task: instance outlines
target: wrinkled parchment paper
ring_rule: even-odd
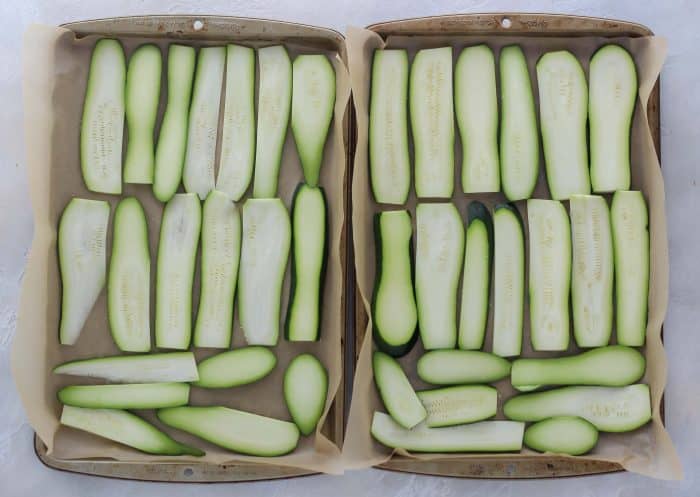
[[[400,207],[380,207],[372,198],[368,170],[368,110],[372,56],[375,48],[406,48],[411,59],[419,48],[452,46],[455,60],[464,46],[487,43],[498,57],[500,47],[515,43],[522,45],[527,58],[535,97],[537,93],[535,66],[538,57],[546,51],[568,49],[576,55],[587,73],[590,56],[601,45],[612,42],[622,45],[632,53],[637,66],[640,89],[635,111],[632,134],[632,189],[642,189],[649,205],[651,246],[649,317],[645,355],[648,363],[643,381],[651,386],[653,421],[640,429],[626,434],[601,434],[597,448],[585,458],[617,462],[627,470],[659,478],[678,479],[682,474],[681,465],[660,417],[661,400],[666,380],[666,359],[660,336],[668,298],[668,256],[663,181],[647,119],[646,107],[649,95],[660,72],[666,53],[666,42],[658,37],[609,39],[588,37],[578,38],[493,36],[393,36],[385,40],[369,30],[350,28],[347,34],[349,64],[357,123],[357,141],[352,190],[355,261],[361,302],[369,316],[375,273],[374,238],[371,219],[376,212]],[[371,359],[373,349],[371,317],[363,337],[356,369],[352,401],[343,453],[346,468],[360,468],[385,462],[391,457],[392,451],[373,440],[369,432],[374,410],[385,411],[373,382]],[[490,207],[505,200],[502,194],[462,194],[461,189],[461,145],[456,131],[455,170],[455,192],[452,198],[466,222],[466,207],[471,200],[480,200]],[[420,342],[400,361],[414,386],[420,388],[429,387],[417,377],[415,363],[423,352]],[[527,291],[525,293],[523,357],[539,357],[553,354],[533,352],[530,345]],[[427,460],[486,457],[478,454],[411,454],[399,449],[396,454]],[[499,419],[503,419],[502,403],[516,393],[506,378],[496,384],[499,391]],[[539,180],[533,197],[549,199],[541,157]],[[484,349],[490,352],[492,340],[492,311],[491,309]],[[517,206],[524,221],[527,241],[527,218],[525,201],[519,201]],[[413,190],[405,207],[414,212],[417,201]],[[524,448],[522,458],[547,457]],[[566,354],[574,353],[578,350],[573,342]]]
[[[34,216],[35,234],[24,277],[16,335],[12,355],[12,368],[19,393],[32,426],[54,457],[65,459],[110,458],[122,461],[193,461],[217,463],[244,461],[297,467],[314,471],[334,473],[341,472],[339,447],[318,429],[314,435],[302,438],[297,449],[289,455],[274,458],[250,457],[231,453],[182,432],[166,427],[158,422],[153,411],[138,412],[178,440],[205,449],[204,458],[151,456],[95,436],[59,425],[61,406],[56,397],[57,390],[65,385],[99,383],[85,378],[53,375],[51,369],[64,361],[119,353],[109,333],[106,309],[106,291],[102,292],[91,313],[78,342],[73,346],[60,346],[58,342],[60,283],[56,245],[57,224],[63,208],[73,196],[110,201],[113,210],[120,197],[89,192],[84,185],[80,171],[79,152],[80,123],[91,50],[98,37],[92,36],[77,39],[71,31],[57,27],[31,26],[25,35],[24,54],[24,92],[27,165]],[[346,156],[342,125],[350,93],[348,70],[337,53],[305,43],[287,42],[291,58],[300,53],[325,53],[334,65],[337,79],[337,93],[334,117],[326,147],[320,183],[325,188],[329,207],[329,252],[322,306],[321,340],[314,343],[291,343],[282,338],[274,349],[278,362],[272,373],[262,380],[250,385],[231,389],[209,390],[193,387],[190,400],[192,405],[222,405],[286,420],[290,419],[283,397],[282,378],[288,362],[299,353],[311,352],[321,360],[329,372],[329,390],[322,425],[343,376],[341,342],[344,326],[342,299],[344,271],[341,261],[341,234],[345,216],[343,195],[346,170]],[[123,196],[134,195],[142,202],[147,215],[151,257],[151,328],[155,309],[154,288],[158,235],[163,205],[153,197],[150,185],[124,185]],[[290,129],[285,143],[278,194],[289,209],[295,187],[303,177]],[[179,42],[200,46],[237,42],[252,46],[262,46],[276,43],[268,40],[246,41],[243,34],[232,32],[230,40]],[[143,42],[156,42],[167,53],[168,40],[126,37],[121,40],[128,55]],[[246,345],[235,312],[233,348]],[[285,317],[290,284],[289,265],[283,291],[281,321]],[[199,299],[199,267],[196,274],[193,300],[195,312]],[[197,349],[196,356],[201,359],[216,353],[216,349]],[[164,85],[161,95],[158,124],[161,119],[167,94]],[[308,36],[313,34],[307,26],[299,30]],[[164,62],[163,86],[167,73]],[[110,222],[109,249],[112,226]]]

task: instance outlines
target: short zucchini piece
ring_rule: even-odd
[[[453,96],[452,47],[437,48],[419,50],[414,58],[410,75],[409,100],[415,159],[415,185],[416,193],[419,198],[451,198],[454,188],[454,117]]]
[[[203,456],[204,452],[200,449],[182,444],[173,439],[139,417],[126,411],[114,409],[93,409],[69,406],[64,406],[60,420],[61,424],[100,436],[134,448],[143,452],[151,454],[177,456],[182,455]]]
[[[63,404],[80,407],[100,409],[149,409],[180,406],[188,403],[190,386],[184,383],[146,383],[142,384],[106,385],[88,385],[63,387],[58,393],[58,398]]]
[[[386,211],[375,214],[374,221],[376,256],[376,274],[372,305],[374,341],[381,350],[393,356],[401,356],[410,351],[416,340],[417,313],[413,282],[412,239],[411,217],[408,211]]]
[[[470,424],[440,428],[429,428],[423,423],[410,430],[406,430],[385,413],[375,412],[372,420],[371,433],[374,438],[385,446],[416,452],[517,452],[521,450],[525,423],[509,421],[486,421]]]
[[[479,385],[461,385],[417,392],[418,397],[427,411],[426,425],[431,428],[449,426],[480,421],[495,416],[497,411],[498,392],[494,387]]]
[[[83,178],[88,189],[93,192],[117,194],[122,193],[122,149],[125,114],[125,97],[126,65],[124,51],[119,41],[112,39],[101,39],[96,43],[92,53],[81,123],[80,148],[81,166]]]
[[[537,451],[573,455],[582,455],[592,450],[598,442],[598,432],[594,425],[582,418],[569,416],[560,416],[547,419],[534,424],[526,429],[524,435],[524,442],[526,446]]]
[[[290,363],[285,373],[283,386],[286,405],[294,422],[300,430],[301,434],[307,436],[314,432],[323,413],[326,402],[328,387],[328,375],[326,370],[319,360],[311,354],[305,353],[294,358]]]
[[[397,360],[382,352],[376,351],[373,356],[373,369],[375,382],[383,403],[392,418],[401,426],[408,429],[412,428],[425,419],[427,415],[426,409],[417,395]]]
[[[272,457],[287,454],[296,448],[299,438],[299,431],[295,424],[246,412],[219,406],[207,407],[192,407],[188,406],[162,409],[157,411],[158,420],[175,428],[192,434],[228,450],[244,454],[267,457]]]
[[[444,385],[487,383],[495,382],[506,377],[510,374],[511,364],[508,360],[490,353],[478,351],[452,350],[438,350],[425,353],[417,362],[417,374],[424,381],[431,384]]]
[[[623,432],[635,430],[648,422],[651,418],[651,408],[649,387],[643,383],[622,387],[571,386],[543,392],[518,395],[508,400],[504,405],[504,413],[507,418],[519,421],[539,421],[556,416],[579,416],[593,424],[599,431],[610,432]]]
[[[650,249],[647,206],[642,193],[638,191],[619,191],[614,194],[611,207],[612,236],[614,249],[616,317],[616,325],[617,343],[632,346],[642,346],[645,340],[648,312],[649,274],[650,273],[649,256]]]
[[[76,342],[89,315],[105,284],[106,278],[106,240],[110,210],[109,203],[102,201],[73,198],[68,204],[62,213],[58,229],[58,254],[62,285],[62,298],[59,334],[60,344],[71,345]]]
[[[203,360],[197,366],[199,378],[193,385],[204,388],[228,388],[240,386],[256,382],[268,375],[275,367],[277,360],[273,352],[265,347],[254,346],[241,348],[220,353]]]

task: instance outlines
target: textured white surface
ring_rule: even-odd
[[[50,495],[59,497],[142,495],[161,496],[227,495],[384,496],[522,496],[655,497],[665,495],[696,497],[700,492],[700,452],[697,448],[700,444],[700,332],[700,267],[697,263],[700,246],[698,215],[700,194],[696,184],[700,161],[700,128],[696,122],[700,112],[700,68],[698,57],[700,3],[690,0],[643,2],[636,0],[504,1],[410,0],[406,1],[348,0],[335,2],[328,0],[170,0],[76,1],[26,0],[22,2],[1,2],[0,15],[4,26],[0,34],[0,96],[4,109],[0,116],[0,494],[4,497]],[[31,431],[14,388],[9,369],[9,349],[15,326],[17,304],[25,257],[31,243],[32,223],[24,162],[21,98],[21,37],[26,26],[33,22],[56,24],[75,20],[137,14],[182,13],[224,14],[289,20],[334,28],[342,32],[348,25],[363,26],[377,21],[446,13],[506,11],[555,12],[626,19],[643,23],[670,40],[670,53],[662,74],[662,158],[666,187],[671,265],[671,295],[664,336],[670,362],[666,420],[685,467],[684,482],[660,482],[629,474],[544,481],[497,482],[412,476],[374,470],[351,472],[342,477],[321,476],[254,484],[186,485],[148,484],[74,475],[46,469],[33,455]]]

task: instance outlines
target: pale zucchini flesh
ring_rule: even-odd
[[[598,442],[598,431],[592,424],[580,417],[560,416],[547,419],[534,424],[526,429],[524,435],[524,444],[535,451],[572,455],[582,455],[592,450]]]
[[[431,384],[442,385],[474,384],[495,382],[504,378],[510,374],[511,364],[508,360],[490,353],[478,351],[454,350],[438,350],[427,352],[421,356],[417,363],[417,374],[424,381]]]
[[[451,426],[479,421],[495,416],[497,411],[498,392],[494,387],[479,385],[461,385],[417,392],[418,397],[428,413],[424,423],[430,428],[437,427]]]
[[[269,374],[275,367],[277,360],[273,352],[265,347],[254,346],[241,348],[220,353],[203,360],[197,366],[199,378],[193,385],[204,388],[230,388],[249,384],[260,380]]]
[[[63,404],[80,407],[100,409],[149,409],[180,406],[188,403],[190,386],[184,383],[145,383],[143,384],[106,385],[92,385],[70,386],[62,388],[58,393],[58,398]]]
[[[305,353],[294,358],[290,363],[285,373],[283,383],[284,396],[287,407],[292,418],[302,435],[308,436],[314,432],[324,411],[328,389],[328,374],[325,368],[319,360],[311,354]]]
[[[376,385],[383,403],[389,413],[396,423],[407,429],[412,428],[425,419],[427,415],[426,409],[417,395],[398,361],[385,353],[376,351],[373,356],[373,372]]]

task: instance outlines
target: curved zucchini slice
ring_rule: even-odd
[[[375,412],[372,420],[371,431],[372,436],[383,445],[394,448],[400,448],[415,452],[517,452],[521,450],[523,441],[524,423],[509,421],[486,421],[470,424],[440,428],[429,428],[423,423],[410,430],[403,428],[385,413]]]
[[[223,352],[207,358],[197,365],[199,379],[192,384],[203,388],[230,388],[249,384],[260,380],[269,374],[276,367],[277,360],[273,352],[263,346],[252,346]]]
[[[590,173],[593,192],[608,192],[629,189],[631,180],[630,167],[630,139],[632,122],[638,90],[637,74],[635,64],[630,54],[619,45],[610,44],[602,47],[591,58],[589,70],[589,103],[590,137]]]
[[[194,47],[172,44],[168,47],[167,66],[167,102],[160,130],[155,153],[155,168],[153,184],[153,191],[156,198],[162,202],[168,202],[176,192],[181,181],[185,158],[187,143],[189,110],[195,69],[196,53]]]
[[[143,208],[135,197],[129,197],[119,202],[115,210],[112,254],[110,259],[108,289],[108,314],[111,332],[115,342],[120,350],[131,352],[148,352],[151,347],[150,320],[150,257],[147,222]]]
[[[146,383],[142,384],[106,385],[88,385],[63,387],[58,393],[58,398],[63,404],[80,407],[100,409],[148,409],[181,406],[188,403],[190,386],[183,383]]]
[[[417,362],[417,373],[422,380],[430,384],[445,385],[484,383],[489,383],[497,381],[506,377],[510,374],[511,364],[508,360],[490,353],[477,351],[453,350],[438,350],[425,353]]]
[[[454,188],[454,119],[453,96],[452,47],[419,50],[414,58],[410,75],[409,100],[415,159],[415,185],[416,193],[419,198],[451,198]]]
[[[501,95],[500,151],[501,179],[502,190],[509,201],[514,201],[530,198],[536,185],[539,172],[539,131],[537,125],[534,98],[526,58],[521,48],[516,45],[503,47],[500,53],[499,64]]]
[[[497,412],[498,391],[494,387],[479,385],[461,385],[417,392],[418,397],[427,411],[427,417],[424,423],[429,427],[441,427],[476,422],[495,416]]]
[[[195,381],[199,378],[194,356],[191,352],[174,352],[166,353],[107,357],[66,362],[52,369],[55,374],[64,374],[100,378],[115,382],[126,383],[162,383]]]
[[[623,432],[635,430],[648,422],[651,418],[651,409],[649,387],[643,383],[622,387],[571,386],[542,392],[518,395],[508,400],[503,407],[505,416],[511,419],[521,421],[539,421],[556,416],[576,416],[584,418],[595,426],[599,431],[610,432]]]
[[[127,147],[123,173],[125,183],[152,184],[154,177],[154,134],[160,96],[162,64],[162,55],[159,47],[152,44],[140,45],[132,54],[129,61],[126,79],[126,119],[128,134]]]
[[[408,211],[387,211],[375,214],[374,221],[376,256],[376,275],[372,305],[373,323],[373,338],[380,349],[393,356],[402,356],[412,348],[416,339],[417,312],[413,286],[412,237],[411,217]]]
[[[527,203],[529,234],[529,287],[530,337],[534,351],[562,351],[567,349],[569,344],[569,299],[571,280],[571,232],[569,218],[565,208],[559,201],[536,199],[529,199]]]
[[[291,341],[314,341],[319,339],[321,318],[321,298],[325,274],[327,247],[327,210],[324,190],[320,187],[312,187],[302,183],[297,186],[292,205],[292,283],[286,321],[286,338]]]
[[[291,126],[301,163],[305,181],[309,185],[313,187],[318,185],[321,167],[323,162],[323,153],[331,122],[335,103],[336,90],[335,71],[325,54],[298,55],[293,62],[293,72],[291,118]]]
[[[195,328],[194,345],[200,347],[229,348],[231,342],[234,302],[241,246],[241,218],[239,208],[223,193],[212,189],[203,205],[202,226],[201,284],[200,299]]]
[[[283,386],[286,405],[294,422],[304,436],[308,436],[315,430],[322,415],[325,407],[328,388],[328,375],[326,370],[319,360],[311,354],[306,353],[295,357],[290,363],[285,373]]]
[[[101,39],[96,43],[92,53],[81,123],[80,148],[81,166],[83,178],[88,189],[94,192],[117,194],[122,193],[122,148],[125,111],[125,95],[126,65],[124,51],[119,41],[112,39]]]
[[[645,374],[645,360],[641,353],[635,349],[618,345],[614,345],[590,350],[573,356],[553,358],[531,358],[519,359],[513,362],[511,374],[511,380],[514,386],[543,385],[583,385],[622,386],[631,384],[637,381]]]
[[[473,201],[468,206],[468,225],[466,229],[460,319],[458,344],[460,349],[480,349],[483,345],[488,316],[492,260],[493,256],[493,228],[491,216],[487,208],[481,202]]]
[[[198,59],[189,116],[187,144],[183,174],[183,184],[187,193],[196,193],[202,201],[215,186],[214,172],[216,147],[222,85],[226,54],[226,47],[205,47],[200,49]]]
[[[494,214],[494,236],[495,240],[494,273],[494,312],[493,335],[493,353],[503,357],[516,356],[521,353],[522,343],[524,295],[524,239],[522,221],[516,207],[510,204],[502,204],[496,206]]]
[[[176,456],[181,455],[203,456],[204,452],[200,449],[182,444],[173,439],[139,417],[126,411],[114,409],[93,409],[69,406],[64,406],[60,420],[61,424],[100,436],[134,448],[143,452],[151,454]]]
[[[257,134],[256,143],[254,182],[254,198],[271,198],[276,196],[279,172],[282,156],[282,152],[287,132],[291,106],[292,94],[292,65],[285,47],[278,45],[258,49],[259,77]]]
[[[295,424],[246,412],[218,406],[210,407],[187,407],[160,408],[157,412],[158,419],[167,425],[192,434],[228,450],[244,454],[267,457],[284,455],[294,450],[298,444],[299,436],[299,431]]]
[[[578,347],[600,347],[608,344],[612,331],[613,309],[613,249],[608,206],[606,200],[600,196],[584,196],[574,195],[570,201],[573,255],[572,288],[572,299],[574,334]]]
[[[219,162],[219,169],[216,181],[216,189],[225,193],[233,200],[237,202],[243,197],[253,177],[255,146],[255,112],[254,105],[255,83],[255,54],[253,48],[230,44],[226,49],[225,103],[222,127],[221,150]]]
[[[544,54],[537,63],[537,74],[539,94],[540,121],[548,185],[552,198],[556,200],[565,200],[576,194],[590,194],[590,182],[588,166],[587,129],[588,90],[585,75],[580,63],[572,53],[563,50]]]
[[[418,320],[421,339],[426,350],[449,348],[454,348],[457,341],[457,293],[464,251],[464,228],[458,209],[451,203],[423,203],[416,206],[417,230],[416,270],[416,298],[418,313]]]
[[[161,223],[157,267],[155,331],[156,343],[158,348],[188,349],[191,338],[192,310],[192,292],[197,248],[200,236],[201,220],[201,207],[199,199],[196,194],[177,194],[166,204]]]
[[[611,207],[612,236],[614,249],[616,317],[616,325],[617,343],[632,346],[640,346],[644,344],[646,334],[650,268],[649,261],[650,250],[647,207],[642,193],[638,191],[619,191],[614,194]]]
[[[406,202],[410,190],[411,178],[408,137],[408,97],[409,65],[407,51],[395,49],[389,50],[375,50],[373,58],[369,118],[369,161],[371,186],[375,200],[379,203],[402,205]]]
[[[238,306],[240,323],[249,345],[276,345],[279,334],[281,294],[288,260],[291,241],[291,229],[289,215],[286,208],[280,199],[248,199],[243,206],[243,236],[239,274],[239,287]]]
[[[582,455],[592,450],[598,442],[598,432],[594,425],[582,418],[569,416],[561,416],[547,419],[534,424],[526,429],[524,435],[524,442],[526,446],[536,451],[574,455]]]
[[[71,345],[76,342],[89,315],[106,281],[106,240],[110,210],[108,202],[74,198],[68,203],[61,216],[58,231],[58,254],[62,285],[62,299],[59,332],[60,344]]]
[[[427,412],[402,369],[400,364],[393,357],[378,351],[373,354],[373,370],[376,385],[383,403],[392,418],[403,427],[409,429],[415,426],[426,418]]]
[[[498,111],[495,63],[493,52],[487,45],[479,45],[464,48],[460,54],[455,67],[455,112],[461,138],[462,150],[462,188],[464,193],[495,192],[500,191],[500,181],[498,149]]]

